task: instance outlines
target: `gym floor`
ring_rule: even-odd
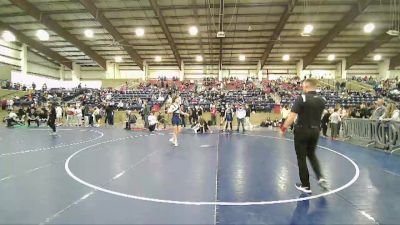
[[[0,128],[0,220],[0,224],[280,224],[400,224],[400,157],[340,142],[321,138],[318,153],[323,171],[330,184],[330,189],[325,191],[318,187],[315,178],[311,178],[313,195],[302,195],[293,187],[298,180],[298,170],[291,134],[282,139],[278,133],[266,129],[246,133],[220,134],[194,134],[188,129],[179,137],[180,145],[177,149],[168,143],[169,131],[154,133],[128,131],[116,128],[59,128],[59,136],[50,136],[47,128],[18,128],[12,129]]]

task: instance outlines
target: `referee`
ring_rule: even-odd
[[[316,147],[319,139],[321,119],[321,116],[325,107],[326,100],[316,93],[317,80],[311,78],[305,80],[303,83],[303,88],[304,94],[300,96],[296,99],[289,115],[281,129],[283,135],[288,127],[292,125],[297,118],[294,131],[294,141],[298,164],[301,183],[296,184],[296,188],[301,191],[308,194],[312,193],[310,188],[309,175],[306,159],[308,158],[317,177],[320,186],[325,189],[327,188],[327,183],[322,174],[318,160],[315,154]]]

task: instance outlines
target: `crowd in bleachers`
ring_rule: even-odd
[[[119,89],[89,89],[79,86],[73,90],[57,89],[48,89],[45,85],[38,91],[33,83],[28,89],[30,94],[20,98],[3,99],[1,103],[2,109],[14,112],[9,115],[17,124],[28,123],[28,119],[36,123],[35,114],[39,120],[39,125],[45,118],[48,112],[48,103],[57,103],[59,115],[58,125],[99,126],[101,119],[111,126],[114,122],[114,110],[125,110],[128,121],[132,111],[139,113],[146,126],[148,126],[148,116],[155,112],[158,121],[165,125],[165,112],[160,110],[165,105],[171,104],[171,97],[177,94],[181,96],[183,109],[191,115],[187,118],[190,124],[195,124],[204,112],[211,112],[212,116],[211,124],[217,124],[214,120],[218,114],[223,118],[227,118],[227,112],[235,113],[240,107],[244,107],[250,112],[279,112],[281,108],[290,107],[296,98],[301,92],[301,82],[299,78],[257,81],[253,77],[242,80],[234,77],[224,78],[221,82],[214,78],[205,78],[201,81],[180,81],[176,78],[168,81],[164,76],[158,79],[139,84],[135,89],[129,88],[127,84]],[[350,91],[343,88],[332,90],[328,87],[321,87],[317,91],[327,99],[327,113],[334,114],[336,109],[341,118],[354,117],[369,118],[374,110],[376,100],[382,96],[366,91]],[[277,126],[280,121],[267,119],[263,125]],[[391,114],[387,113],[385,118],[392,118]]]

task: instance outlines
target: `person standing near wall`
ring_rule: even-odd
[[[327,183],[321,171],[319,161],[315,153],[320,133],[321,116],[325,107],[326,99],[316,94],[316,89],[318,81],[316,79],[308,78],[303,83],[303,88],[304,94],[300,96],[296,99],[289,115],[283,126],[281,126],[281,133],[283,134],[286,132],[287,128],[291,126],[297,118],[294,131],[294,143],[296,152],[301,183],[296,183],[296,188],[301,191],[309,194],[312,192],[310,187],[309,174],[307,163],[307,158],[308,158],[316,175],[319,185],[326,189],[327,187]]]

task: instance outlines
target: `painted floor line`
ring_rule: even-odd
[[[91,142],[101,139],[104,135],[104,133],[97,131],[91,131],[100,134],[100,135],[95,138],[84,141],[67,144],[54,146],[50,147],[27,150],[17,152],[7,153],[0,154],[0,158],[2,157],[9,156],[18,155],[35,152],[39,152],[48,150],[57,149],[61,148],[74,146]]]
[[[95,194],[98,190],[93,189],[92,191],[86,194],[71,204],[62,209],[53,215],[47,218],[46,218],[44,222],[40,223],[42,225],[50,223],[52,221],[60,216],[65,212],[71,208],[78,205],[80,203],[87,199],[91,196]],[[157,150],[152,152],[148,154],[143,158],[134,164],[130,166],[125,170],[117,174],[110,179],[102,185],[108,185],[113,181],[121,177],[128,172],[128,171],[133,169],[145,161],[150,157],[156,153],[157,153],[161,150]],[[131,136],[124,138],[125,139],[134,138]],[[114,141],[115,141],[120,139],[114,139]]]
[[[316,195],[305,197],[293,199],[277,200],[272,201],[234,202],[214,202],[200,201],[196,202],[192,201],[184,201],[161,199],[132,195],[115,191],[110,190],[106,188],[92,184],[79,178],[70,170],[69,165],[72,158],[73,158],[81,152],[99,145],[100,144],[95,144],[97,145],[88,146],[77,151],[69,157],[65,163],[65,169],[69,176],[78,182],[88,187],[107,193],[117,196],[139,200],[153,202],[169,204],[186,205],[194,205],[198,206],[203,205],[212,205],[235,206],[265,205],[279,204],[290,203],[309,200],[315,199],[326,196],[334,194],[343,190],[349,187],[355,183],[359,177],[360,171],[358,165],[351,159],[345,155],[323,146],[317,146],[320,148],[324,149],[340,156],[344,158],[350,162],[353,166],[355,170],[355,175],[349,182],[342,186],[338,188]],[[283,138],[279,138],[271,136],[263,136],[263,137],[281,140],[289,141],[293,142],[292,139]]]

